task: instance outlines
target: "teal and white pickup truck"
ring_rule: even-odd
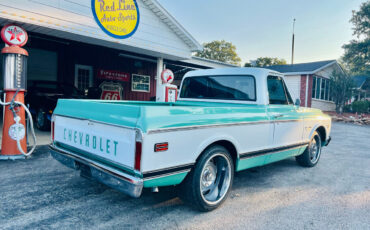
[[[295,157],[300,165],[308,167],[315,166],[319,160],[322,147],[330,143],[331,118],[319,110],[301,107],[294,104],[284,82],[284,78],[281,73],[261,68],[228,68],[222,69],[200,70],[187,73],[182,82],[177,103],[171,103],[87,100],[72,100],[60,99],[54,112],[52,120],[52,143],[50,147],[52,156],[62,163],[81,172],[82,176],[94,179],[134,197],[140,197],[143,188],[159,189],[157,187],[179,185],[180,197],[201,210],[208,211],[216,208],[226,199],[231,189],[235,172],[267,164],[291,157]]]

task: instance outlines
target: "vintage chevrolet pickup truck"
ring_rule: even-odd
[[[294,156],[299,164],[306,167],[315,166],[319,160],[322,147],[330,143],[331,118],[317,109],[306,108],[295,105],[280,73],[262,68],[228,68],[222,69],[200,70],[189,72],[184,77],[177,103],[86,100],[74,100],[60,99],[54,112],[52,120],[52,143],[50,147],[52,156],[62,163],[76,170],[81,170],[81,175],[98,181],[134,197],[140,197],[143,188],[159,189],[157,187],[179,185],[180,197],[202,211],[213,210],[225,200],[230,192],[235,172],[267,164]]]

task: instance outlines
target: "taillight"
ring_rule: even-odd
[[[51,140],[53,145],[54,141],[55,133],[54,135],[55,129],[55,118],[56,117],[52,116],[51,123]]]
[[[141,164],[142,148],[142,143],[140,142],[136,142],[135,155],[135,167],[134,165],[135,170],[140,171],[141,169]]]
[[[154,145],[154,152],[158,152],[167,151],[168,149],[168,142],[164,142],[166,143],[158,143]]]

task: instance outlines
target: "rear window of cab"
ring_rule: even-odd
[[[221,75],[217,76],[207,76],[191,77],[185,78],[182,87],[180,96],[181,98],[198,99],[207,99],[230,100],[256,101],[256,85],[254,76],[250,75]]]

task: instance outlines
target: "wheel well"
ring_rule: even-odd
[[[326,140],[326,131],[324,127],[322,126],[319,127],[315,130],[319,133],[321,140],[321,142],[324,144]]]
[[[207,146],[203,151],[198,157],[197,162],[198,160],[204,151],[212,146],[218,145],[222,146],[228,150],[233,160],[234,165],[236,168],[237,152],[237,151],[234,145],[234,144],[229,141],[223,140],[219,140],[221,141],[217,141]]]

